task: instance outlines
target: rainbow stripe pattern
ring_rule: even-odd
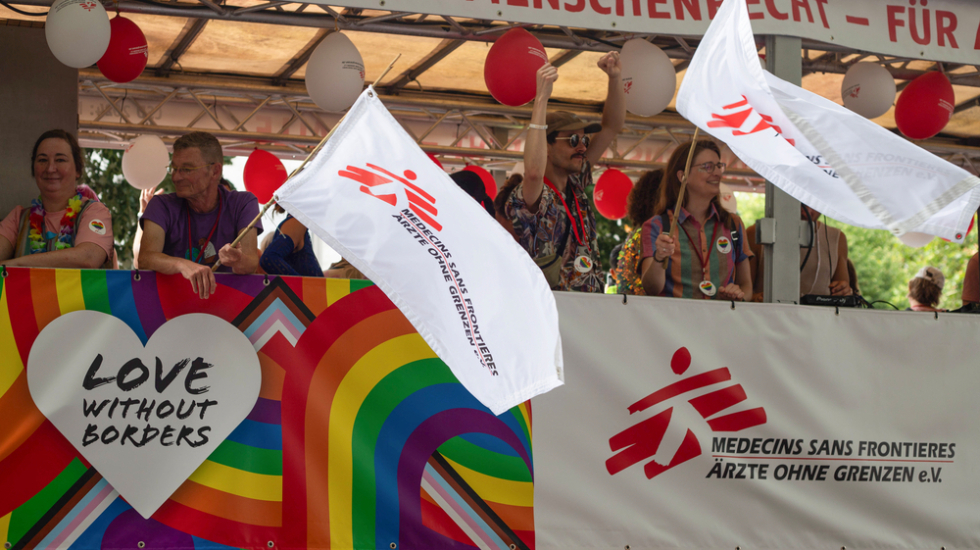
[[[142,272],[7,268],[0,286],[0,427],[0,537],[13,550],[36,548],[94,549],[130,547],[162,548],[509,549],[534,549],[531,413],[529,402],[496,417],[468,393],[381,291],[366,281],[280,277],[218,275],[219,290],[208,300],[198,300],[183,277]],[[188,313],[211,313],[238,327],[255,347],[264,374],[259,398],[252,412],[149,520],[138,515],[36,409],[26,386],[26,359],[39,332],[57,316],[81,309],[100,311],[121,318],[144,342],[169,319]]]

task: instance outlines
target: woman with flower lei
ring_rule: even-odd
[[[111,214],[86,186],[78,186],[84,164],[81,150],[75,137],[62,130],[53,130],[43,133],[35,144],[32,153],[32,173],[40,193],[28,209],[18,206],[0,223],[0,264],[10,266],[77,268],[110,267],[114,259]]]

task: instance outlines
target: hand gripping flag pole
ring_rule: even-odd
[[[331,129],[318,144],[310,154],[304,160],[301,165],[291,172],[287,181],[303,170],[306,165],[321,149],[332,136],[346,116],[346,113]],[[263,207],[258,214],[229,246],[233,247],[237,246],[241,240],[256,224],[275,203],[275,195]],[[377,86],[380,82],[388,73],[401,56],[400,52],[378,78],[374,81],[373,86]],[[212,272],[216,272],[221,265],[220,258],[212,267]]]

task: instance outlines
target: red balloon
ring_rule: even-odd
[[[244,169],[243,175],[245,188],[256,196],[260,204],[265,204],[271,199],[273,194],[288,178],[288,174],[282,162],[271,153],[256,148],[249,156]]]
[[[106,51],[97,63],[98,69],[109,79],[118,83],[130,82],[139,76],[146,66],[148,57],[148,47],[146,38],[138,26],[130,20],[117,15],[110,22],[110,41]]]
[[[520,106],[532,100],[536,92],[536,71],[548,61],[544,48],[538,39],[523,28],[513,28],[497,39],[486,57],[484,68],[485,83],[492,96],[501,103],[511,106]]]
[[[429,158],[441,169],[444,169],[443,165],[433,153],[426,153]]]
[[[497,189],[496,182],[490,172],[483,168],[475,165],[467,165],[463,170],[472,172],[478,175],[485,185],[487,195],[488,195],[492,201],[497,195]]]
[[[954,91],[949,79],[941,72],[935,71],[921,75],[908,84],[899,96],[895,108],[895,120],[900,131],[906,136],[912,139],[927,139],[937,134],[945,127],[953,113],[955,101]]]
[[[627,212],[627,197],[633,186],[632,182],[628,176],[616,169],[607,169],[599,178],[596,183],[593,195],[595,205],[598,212],[608,219],[615,220],[623,218]]]

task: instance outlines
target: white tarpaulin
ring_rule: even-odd
[[[980,548],[980,438],[974,425],[980,409],[974,389],[980,382],[976,346],[980,317],[968,315],[871,311],[767,304],[736,304],[674,299],[630,297],[627,305],[604,297],[561,293],[557,298],[569,377],[564,388],[534,399],[536,547],[540,549],[629,548],[733,549],[902,548]]]
[[[541,271],[512,237],[423,152],[386,109],[370,86],[359,98],[330,139],[301,173],[287,181],[276,195],[278,203],[331,246],[385,292],[461,382],[478,399],[497,415],[562,383],[562,356],[554,298]]]
[[[961,243],[972,215],[980,204],[980,179],[847,109],[778,78],[761,68],[744,0],[725,1],[694,55],[678,94],[677,110],[699,127],[726,143],[743,162],[792,196],[833,218],[855,226],[890,230],[896,235],[913,231],[935,235]]]

